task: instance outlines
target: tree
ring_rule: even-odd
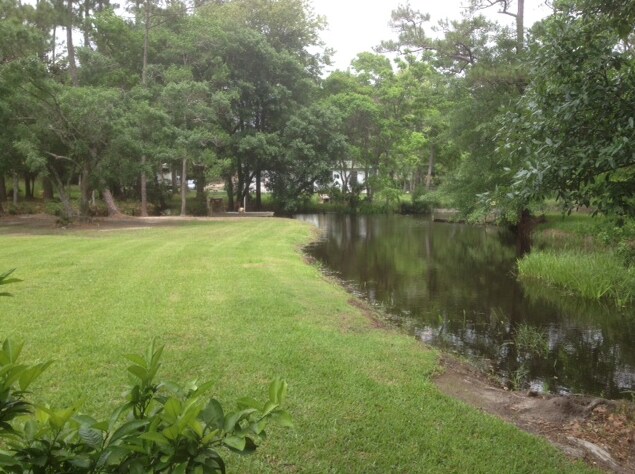
[[[601,212],[635,216],[635,161],[633,104],[635,100],[635,60],[633,42],[635,11],[631,2],[620,0],[603,1],[593,0],[569,0],[556,3],[556,13],[534,29],[530,59],[532,78],[518,113],[509,116],[503,131],[506,152],[524,164],[516,174],[509,197],[518,200],[541,199],[553,192],[567,210],[579,205],[592,206]]]
[[[293,212],[300,201],[312,195],[316,184],[329,182],[332,170],[347,150],[345,137],[341,132],[342,118],[338,110],[326,103],[318,102],[297,112],[289,121],[282,134],[280,150],[273,162],[269,172],[270,186],[278,205],[286,212]]]

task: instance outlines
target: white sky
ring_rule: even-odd
[[[370,51],[382,41],[390,39],[394,36],[388,24],[392,10],[396,9],[398,5],[407,3],[407,0],[312,0],[314,10],[318,14],[326,17],[328,22],[328,29],[321,34],[327,46],[337,50],[333,59],[333,66],[328,68],[328,71],[336,69],[346,70],[359,52]],[[464,0],[409,0],[413,9],[431,14],[431,20],[435,25],[438,20],[446,18],[460,19]],[[549,9],[545,5],[544,0],[525,0],[525,25],[529,26],[549,13]],[[500,9],[496,6],[487,10],[489,16],[502,23],[513,22],[513,17],[494,13]]]

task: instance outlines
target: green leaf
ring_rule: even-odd
[[[181,402],[177,399],[173,397],[170,397],[164,406],[164,415],[166,415],[166,418],[172,421],[177,419],[181,413],[182,409]]]
[[[156,432],[144,432],[146,433],[142,433],[139,437],[141,439],[152,441],[155,443],[163,446],[169,444],[168,440],[165,436],[160,433]]]
[[[26,390],[35,379],[41,375],[43,371],[47,369],[52,363],[52,360],[47,362],[43,363],[30,367],[23,372],[19,379],[19,385],[21,390]]]
[[[149,377],[147,376],[149,375],[148,370],[142,367],[137,365],[132,365],[134,366],[129,366],[127,370],[132,374],[138,378],[143,382],[147,381]]]
[[[79,435],[83,442],[89,446],[93,448],[99,448],[103,441],[103,434],[102,432],[92,428],[85,428],[83,427],[79,429]]]
[[[280,379],[276,379],[271,382],[269,389],[269,397],[271,402],[278,404],[282,404],[286,397],[287,389],[287,383]]]
[[[271,414],[271,419],[277,423],[284,427],[293,428],[294,426],[292,418],[290,414],[286,411],[283,410],[279,410]]]
[[[147,368],[146,362],[144,358],[136,354],[126,354],[122,357],[124,357],[135,364],[143,368]]]
[[[218,401],[214,399],[210,399],[207,405],[203,411],[199,414],[199,418],[205,422],[209,426],[213,428],[219,428],[219,429],[224,427],[225,419],[222,407]]]
[[[3,344],[2,350],[6,354],[8,358],[8,362],[15,363],[21,352],[22,348],[24,344],[23,342],[17,342],[17,343],[10,339],[6,339]]]
[[[243,398],[238,399],[237,404],[240,409],[251,408],[255,409],[259,411],[263,411],[264,408],[262,403],[258,401],[251,397],[243,397]]]
[[[133,420],[123,424],[115,431],[110,439],[110,443],[117,441],[128,434],[136,431],[148,424],[148,420]]]
[[[243,451],[246,446],[246,440],[244,437],[232,436],[228,436],[222,441],[226,446],[232,449],[239,451]]]

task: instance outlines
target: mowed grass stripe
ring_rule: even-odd
[[[183,382],[194,379],[215,381],[214,395],[227,405],[243,394],[264,399],[266,383],[275,376],[283,376],[291,386],[287,406],[297,425],[292,431],[272,427],[264,447],[251,457],[227,456],[231,472],[582,472],[586,467],[572,464],[544,442],[440,394],[429,379],[438,368],[436,354],[396,331],[378,329],[356,308],[347,303],[351,296],[322,277],[317,269],[306,264],[297,249],[311,238],[312,230],[306,224],[284,219],[249,220],[245,219],[158,228],[36,237],[0,236],[2,268],[19,267],[15,274],[25,281],[10,288],[15,297],[2,299],[1,333],[26,340],[25,360],[56,359],[39,383],[38,395],[59,406],[84,397],[84,411],[104,416],[124,389],[126,364],[120,354],[142,351],[154,336],[166,345],[162,377]]]

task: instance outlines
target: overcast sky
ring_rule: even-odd
[[[328,30],[323,32],[323,39],[328,46],[337,50],[333,60],[334,66],[327,69],[347,69],[352,61],[359,52],[370,51],[383,40],[392,39],[393,34],[388,26],[391,11],[396,9],[398,5],[407,3],[407,0],[312,0],[314,10],[318,14],[326,17],[328,22]],[[409,0],[413,9],[430,13],[434,24],[437,20],[445,18],[460,19],[464,0]],[[548,14],[549,10],[544,4],[544,0],[526,0],[525,5],[527,26]],[[505,15],[494,15],[498,8],[494,7],[489,9],[499,22],[513,22],[513,18]]]

